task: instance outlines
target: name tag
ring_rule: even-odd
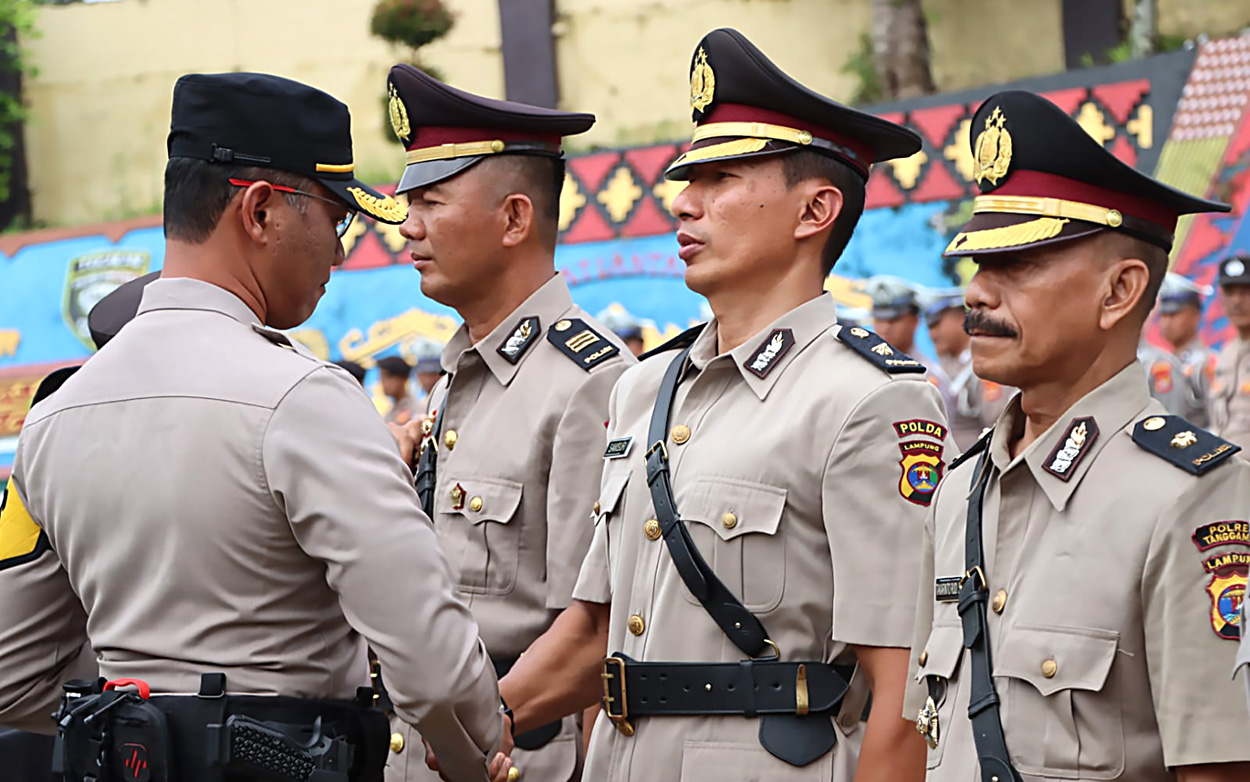
[[[960,588],[960,583],[962,577],[958,577],[939,578],[935,580],[935,602],[954,602],[958,600]]]
[[[604,459],[617,459],[626,457],[630,452],[632,444],[632,437],[627,437],[623,438],[615,439],[609,442],[603,456]]]

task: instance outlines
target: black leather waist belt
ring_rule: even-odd
[[[558,736],[562,728],[562,720],[558,720],[527,732],[514,735],[515,746],[524,750],[533,751],[544,747]],[[508,657],[491,657],[498,678],[502,678],[508,674],[519,658],[519,656],[512,656]]]
[[[848,689],[854,666],[831,666],[822,662],[791,662],[748,660],[737,663],[693,663],[639,662],[619,653],[603,661],[604,710],[609,718],[619,723],[643,716],[686,715],[739,715],[749,717],[772,714],[808,715],[837,712]]]

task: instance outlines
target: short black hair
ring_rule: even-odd
[[[377,361],[377,366],[382,373],[405,378],[410,377],[412,368],[403,358],[396,356],[388,356],[382,358]]]
[[[847,245],[864,210],[866,183],[862,176],[848,165],[833,157],[808,149],[798,149],[780,156],[787,187],[791,188],[804,181],[815,178],[826,180],[841,191],[843,196],[843,207],[834,224],[822,252],[822,274],[827,277]]]
[[[212,234],[231,200],[240,188],[230,184],[229,179],[262,180],[275,184],[308,191],[314,184],[305,177],[287,172],[255,167],[216,164],[194,158],[172,157],[166,165],[163,213],[165,238],[195,244],[203,243]],[[308,200],[292,194],[284,194],[288,202],[301,213],[306,213]]]
[[[365,380],[366,372],[365,368],[358,363],[347,359],[342,359],[333,363],[346,371],[363,386]]]
[[[516,154],[488,157],[485,162],[492,166],[492,175],[500,178],[501,186],[511,192],[519,192],[529,197],[534,206],[539,235],[551,245],[555,245],[559,230],[560,198],[566,172],[566,164],[564,158],[553,158],[548,156]]]

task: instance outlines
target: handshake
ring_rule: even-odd
[[[503,741],[499,751],[495,755],[488,767],[488,775],[491,782],[517,782],[520,776],[520,769],[513,766],[512,760],[510,756],[514,746],[513,741],[512,720],[507,714],[503,714]],[[433,771],[439,773],[440,778],[449,782],[459,782],[459,780],[453,780],[443,774],[436,756],[428,743],[423,740],[426,756],[426,764]]]

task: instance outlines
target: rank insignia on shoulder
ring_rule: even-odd
[[[1066,482],[1070,480],[1079,464],[1097,439],[1099,430],[1094,417],[1080,417],[1072,420],[1067,429],[1047,459],[1044,469],[1051,474]]]
[[[780,360],[795,344],[795,339],[791,329],[774,329],[750,357],[742,364],[746,369],[758,377],[764,378]]]
[[[1147,418],[1134,425],[1132,438],[1137,445],[1181,469],[1194,475],[1202,475],[1238,452],[1241,448],[1205,430],[1191,424],[1179,416],[1161,415]]]
[[[837,332],[837,339],[845,344],[871,363],[890,374],[915,373],[922,373],[927,370],[923,364],[895,349],[879,336],[868,330],[858,326],[849,328],[843,327]]]
[[[259,325],[253,325],[253,330],[260,335],[273,344],[294,351],[295,349],[291,342],[289,337],[280,332],[265,328]]]
[[[497,352],[514,366],[538,337],[541,330],[539,317],[530,316],[522,319],[511,332],[503,344],[497,348]]]
[[[585,370],[589,370],[619,353],[619,348],[581,320],[576,318],[566,318],[558,321],[548,330],[547,337],[548,341]]]
[[[633,437],[625,437],[611,440],[608,444],[603,456],[604,459],[616,459],[625,458],[630,453]]]

